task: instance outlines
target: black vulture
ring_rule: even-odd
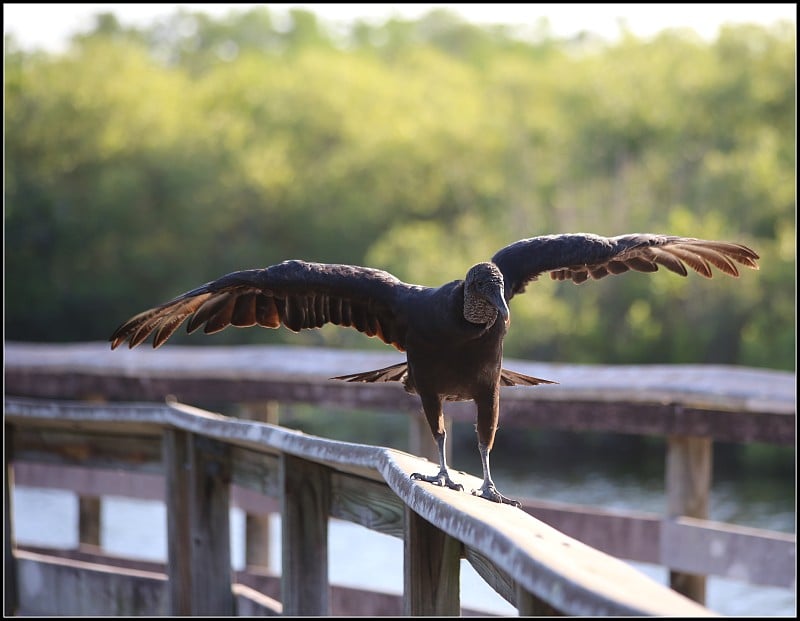
[[[385,271],[364,267],[290,260],[265,268],[233,272],[135,316],[121,325],[110,337],[112,350],[127,341],[132,349],[153,334],[153,347],[161,346],[188,317],[187,332],[192,332],[202,325],[208,335],[229,326],[278,328],[281,324],[296,332],[330,323],[353,328],[406,352],[406,362],[381,369],[333,378],[350,381],[371,382],[398,381],[420,397],[426,418],[438,447],[439,472],[431,476],[414,473],[413,478],[459,490],[464,488],[451,479],[445,457],[446,436],[442,410],[442,400],[474,400],[477,407],[477,437],[483,472],[483,485],[472,493],[495,502],[519,505],[498,492],[490,474],[489,460],[499,416],[500,386],[556,383],[502,369],[503,342],[510,316],[508,302],[546,271],[556,280],[571,280],[578,283],[628,271],[653,272],[660,266],[685,277],[688,266],[707,278],[712,276],[711,265],[730,276],[738,277],[737,263],[756,270],[758,255],[745,245],[665,235],[631,234],[607,238],[591,234],[560,234],[523,239],[501,249],[489,261],[472,266],[463,280],[456,280],[435,288],[404,283]]]

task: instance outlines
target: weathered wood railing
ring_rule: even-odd
[[[546,428],[654,434],[667,436],[667,516],[603,510],[530,500],[525,503],[525,510],[579,539],[612,554],[633,560],[663,564],[673,569],[672,586],[700,601],[704,599],[704,573],[732,577],[756,583],[792,587],[795,582],[795,536],[706,522],[713,440],[794,444],[794,376],[788,373],[728,367],[687,366],[611,367],[548,365],[506,361],[507,367],[560,381],[561,385],[534,389],[505,389],[501,398],[502,426],[528,425]],[[300,402],[412,412],[411,420],[419,422],[418,401],[394,385],[350,385],[326,380],[332,375],[387,365],[398,360],[398,355],[268,347],[166,347],[156,353],[142,349],[111,352],[102,344],[52,346],[21,344],[6,344],[6,393],[59,398],[147,399],[160,400],[168,393],[194,403],[261,402]],[[452,404],[447,414],[458,420],[474,420],[472,405]],[[626,537],[612,536],[608,533],[626,533]]]
[[[168,534],[168,613],[176,614],[232,615],[237,611],[236,596],[243,597],[240,588],[232,588],[228,526],[230,483],[281,498],[282,530],[282,613],[292,615],[324,615],[330,613],[327,553],[328,518],[346,519],[404,539],[404,612],[410,615],[459,615],[459,561],[463,554],[523,615],[552,611],[574,615],[707,615],[710,611],[644,576],[628,565],[560,533],[518,509],[492,504],[467,494],[414,482],[409,475],[424,465],[420,459],[396,450],[327,440],[270,425],[225,417],[180,404],[89,404],[8,398],[5,404],[12,459],[39,460],[150,472],[160,468],[165,473]],[[40,564],[35,583],[22,586],[27,612],[42,614],[49,583]],[[459,479],[467,486],[479,487],[479,479],[463,474]],[[20,560],[27,569],[36,559],[24,555]],[[61,602],[74,601],[75,593]]]

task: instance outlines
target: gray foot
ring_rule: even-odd
[[[472,490],[473,495],[495,502],[509,505],[517,507],[521,506],[520,502],[509,498],[499,493],[493,485],[485,485],[478,490]]]
[[[439,472],[437,475],[427,476],[420,473],[415,473],[411,474],[411,479],[425,481],[439,486],[444,487],[458,491],[463,491],[463,485],[454,482],[450,477],[448,472],[444,471],[445,472]]]

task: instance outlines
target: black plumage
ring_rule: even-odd
[[[477,407],[477,435],[483,470],[483,486],[472,492],[492,501],[519,504],[498,493],[490,475],[489,460],[499,416],[499,390],[501,386],[555,383],[502,369],[502,349],[509,319],[508,302],[539,276],[548,271],[553,279],[578,283],[628,271],[653,272],[660,266],[686,277],[687,266],[710,279],[713,266],[732,277],[738,277],[737,263],[756,270],[758,255],[745,245],[664,235],[632,234],[609,238],[588,234],[562,234],[521,240],[499,250],[490,261],[473,266],[464,278],[433,288],[404,283],[385,271],[363,267],[292,260],[265,268],[234,272],[188,292],[164,304],[134,316],[118,328],[110,338],[112,350],[127,341],[133,348],[153,334],[153,347],[160,347],[188,317],[187,331],[191,332],[203,325],[206,333],[216,332],[228,326],[277,328],[282,324],[294,332],[330,323],[355,329],[406,352],[407,361],[387,368],[333,378],[350,381],[373,382],[399,381],[421,397],[423,409],[439,451],[440,471],[431,477],[415,473],[414,478],[462,490],[450,477],[445,458],[445,433],[442,411],[443,400],[474,400]]]

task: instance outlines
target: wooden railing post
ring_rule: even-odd
[[[270,559],[270,552],[271,548],[270,543],[270,516],[246,513],[245,516],[245,567],[252,568],[258,567],[264,569],[270,569],[271,564]]]
[[[705,437],[669,436],[667,448],[666,470],[667,518],[672,519],[682,516],[707,519],[711,484],[712,462],[712,439]],[[706,598],[706,576],[674,571],[670,571],[670,588],[703,605]],[[670,545],[668,540],[661,545]]]
[[[283,614],[289,616],[330,616],[329,602],[328,561],[328,520],[330,512],[331,491],[330,472],[326,467],[283,453],[280,458],[281,500],[282,568],[281,583]]]
[[[460,563],[462,544],[434,526],[405,505],[404,526],[404,614],[418,616],[460,616]]]
[[[166,494],[168,537],[168,565],[170,596],[170,611],[172,615],[232,615],[234,611],[230,547],[229,508],[231,470],[228,445],[191,433],[169,429],[164,434],[163,447],[166,481]]]
[[[13,445],[13,432],[10,425],[4,425],[4,560],[4,615],[9,616],[17,614],[18,602],[18,587],[14,548],[12,500],[13,473],[11,469]]]
[[[559,612],[549,604],[529,592],[517,584],[516,587],[516,604],[519,616],[561,616],[561,613]]]
[[[79,547],[83,547],[96,548],[100,546],[101,532],[101,499],[99,496],[87,495],[78,495],[78,543]],[[82,400],[92,403],[104,403],[108,401],[102,394],[92,393],[83,396]]]
[[[79,532],[79,546],[84,547],[100,547],[101,515],[101,498],[97,496],[80,495],[78,499],[79,501],[79,514],[78,518]]]
[[[270,540],[270,515],[245,513],[245,566],[250,567],[260,567],[270,569]],[[277,425],[279,421],[279,404],[275,400],[266,402],[246,403],[241,405],[241,418]]]

